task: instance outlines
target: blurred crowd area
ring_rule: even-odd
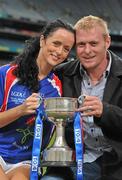
[[[96,0],[51,0],[12,0],[13,1],[7,0],[0,0],[0,65],[5,64],[12,61],[13,57],[23,50],[25,41],[31,37],[38,35],[41,30],[47,22],[59,18],[72,24],[74,24],[81,17],[88,15],[95,15],[101,17],[107,21],[109,25],[110,34],[112,38],[112,43],[110,48],[115,52],[122,57],[122,0],[104,0],[100,1]],[[76,58],[74,49],[69,56],[68,60]]]

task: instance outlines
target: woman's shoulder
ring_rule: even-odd
[[[11,70],[15,69],[16,65],[6,64],[7,65],[0,66],[0,74],[4,74],[2,75],[6,74],[9,70]]]
[[[9,69],[10,68],[10,64],[7,64],[0,67],[0,74],[4,74],[2,75],[6,74],[6,73]]]

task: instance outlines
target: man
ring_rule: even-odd
[[[84,180],[94,180],[98,179],[107,180],[122,180],[122,60],[112,52],[109,49],[111,42],[111,40],[108,29],[107,24],[103,19],[91,15],[82,18],[75,24],[76,34],[76,49],[78,60],[71,61],[61,65],[57,67],[56,71],[61,78],[63,85],[63,96],[70,97],[78,97],[82,94],[86,96],[83,105],[77,110],[83,113],[84,145],[84,159],[83,170]],[[66,133],[67,141],[69,145],[73,144],[69,134],[73,130],[68,129],[70,130]]]

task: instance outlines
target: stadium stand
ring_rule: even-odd
[[[53,19],[59,18],[69,22],[73,24],[81,17],[87,15],[96,15],[101,17],[105,19],[109,24],[109,28],[112,39],[112,43],[111,48],[113,50],[121,56],[122,56],[122,13],[122,0],[104,0],[100,1],[96,0],[60,0],[62,1],[56,0],[20,0],[0,0],[0,64],[2,64],[2,59],[10,61],[13,55],[17,54],[19,52],[23,49],[23,45],[26,39],[27,39],[38,34],[38,33],[47,21],[55,20]]]

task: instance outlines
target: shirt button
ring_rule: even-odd
[[[91,132],[95,131],[93,130],[95,129],[91,129]]]

